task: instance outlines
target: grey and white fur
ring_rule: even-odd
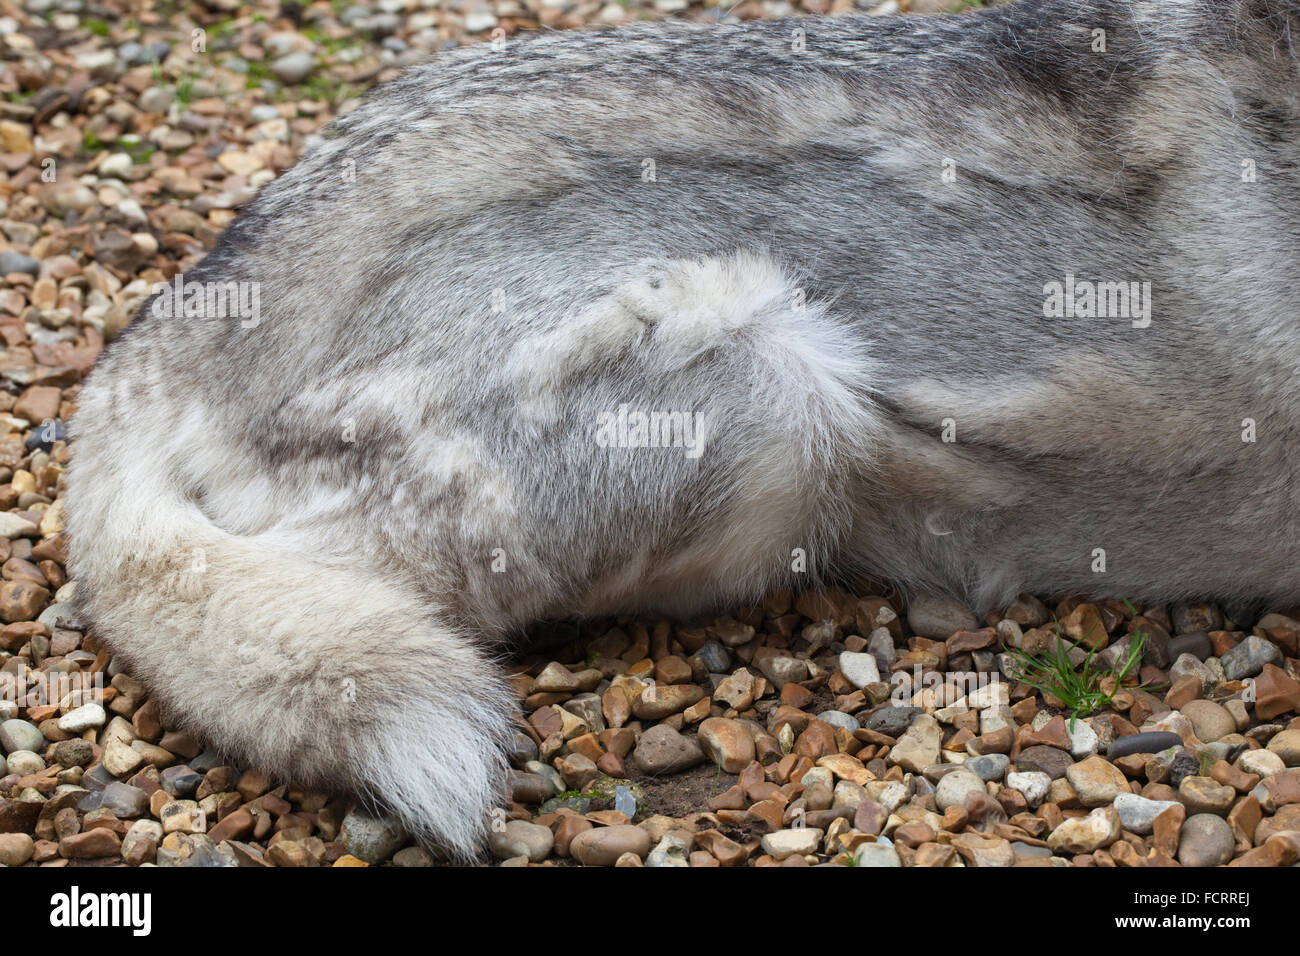
[[[671,24],[537,37],[453,51],[381,88],[238,217],[187,281],[259,283],[261,321],[158,318],[148,305],[91,375],[80,400],[68,497],[72,572],[94,631],[174,716],[242,761],[306,783],[387,795],[412,831],[463,856],[473,855],[501,786],[513,702],[494,657],[500,641],[535,619],[640,612],[690,616],[753,600],[768,590],[863,573],[992,608],[1021,591],[1121,596],[1139,602],[1196,597],[1300,603],[1300,393],[1292,383],[1300,361],[1300,76],[1292,40],[1300,5],[1289,0],[1030,0],[961,17],[778,21],[704,28]],[[1045,315],[1045,289],[1065,279],[1150,283],[1150,321]],[[620,409],[690,413],[704,435],[703,454],[598,442],[599,421]]]

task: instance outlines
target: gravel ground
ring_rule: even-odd
[[[718,620],[686,624],[634,619],[550,626],[536,635],[550,650],[519,662],[514,680],[523,706],[509,806],[497,813],[490,850],[501,865],[735,865],[982,866],[1294,865],[1300,855],[1300,610],[1234,623],[1212,604],[1146,608],[1027,598],[979,622],[966,609],[918,599],[910,606],[865,584],[857,595],[833,591],[777,596]],[[256,190],[292,164],[322,126],[404,65],[448,46],[531,29],[599,27],[666,15],[704,21],[809,13],[931,11],[963,3],[826,0],[721,5],[553,0],[278,4],[212,0],[204,5],[31,0],[24,5],[0,4],[0,544],[0,864],[15,866],[123,865],[428,866],[438,861],[391,825],[358,812],[345,800],[226,765],[190,735],[162,724],[144,686],[116,669],[77,620],[64,561],[60,492],[67,455],[62,424],[76,408],[80,380],[154,285],[193,265]],[[1087,639],[1107,665],[1121,659],[1132,632],[1147,635],[1142,666],[1098,713],[1072,722],[1059,700],[1018,681],[1008,647],[1039,653],[1056,645],[1056,621],[1070,639]],[[889,682],[898,674],[920,679],[910,695]],[[964,675],[968,683],[932,686],[943,675]]]

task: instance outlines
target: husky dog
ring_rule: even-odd
[[[1169,600],[1190,597],[1300,602],[1300,394],[1293,385],[1300,358],[1300,77],[1291,36],[1300,34],[1300,4],[1285,0],[1030,0],[960,17],[777,21],[705,28],[663,25],[522,39],[452,52],[380,89],[242,213],[180,287],[161,289],[94,371],[81,397],[68,498],[73,574],[92,629],[171,714],[244,762],[305,782],[383,795],[413,832],[468,857],[485,833],[485,808],[499,799],[513,706],[492,647],[531,620],[634,611],[690,616],[837,575],[865,573],[989,609],[1023,591]]]

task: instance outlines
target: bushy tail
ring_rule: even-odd
[[[71,545],[69,566],[84,615],[130,674],[147,683],[170,718],[200,734],[239,762],[299,784],[371,795],[392,809],[415,835],[466,859],[480,847],[489,807],[502,799],[505,742],[514,702],[483,649],[448,627],[412,586],[363,566],[345,566],[311,554],[309,541],[296,552],[281,539],[230,534],[213,524],[158,463],[139,461],[92,426],[74,446],[67,501]]]

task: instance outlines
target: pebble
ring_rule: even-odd
[[[1300,766],[1300,729],[1289,729],[1279,732],[1270,739],[1267,746],[1267,750],[1281,758],[1284,764],[1288,767]]]
[[[1027,803],[1031,808],[1037,807],[1045,797],[1052,782],[1052,778],[1046,773],[1034,771],[1012,772],[1006,775],[1006,786],[1023,794]]]
[[[892,635],[886,627],[878,627],[872,631],[868,638],[866,650],[874,657],[879,668],[887,670],[896,660],[897,654]]]
[[[1259,674],[1266,664],[1280,664],[1282,660],[1281,651],[1272,642],[1251,634],[1221,657],[1221,661],[1227,680],[1238,680]]]
[[[1173,747],[1182,747],[1182,740],[1177,734],[1170,732],[1143,732],[1118,738],[1110,748],[1107,754],[1111,760],[1132,754],[1145,753],[1156,754]]]
[[[1197,699],[1188,702],[1181,707],[1181,711],[1191,722],[1197,738],[1206,743],[1213,742],[1236,732],[1236,724],[1231,714],[1221,705],[1209,700]]]
[[[70,711],[58,720],[58,726],[61,731],[72,734],[76,734],[88,729],[103,726],[107,719],[107,715],[104,709],[100,704],[94,702],[85,704]]]
[[[520,820],[510,820],[499,831],[494,827],[488,839],[489,851],[499,859],[503,860],[526,855],[531,862],[542,862],[550,853],[554,842],[552,832],[549,827]]]
[[[936,595],[917,595],[909,601],[907,616],[908,623],[913,633],[923,637],[944,641],[958,630],[977,630],[979,623],[972,611],[960,602],[952,598]]]
[[[24,273],[34,276],[39,274],[40,262],[34,258],[25,254],[9,250],[0,252],[0,276],[16,273]]]
[[[31,860],[34,852],[34,842],[31,836],[25,833],[0,833],[0,865],[8,867],[16,867],[21,866]]]
[[[1288,712],[1300,712],[1300,682],[1289,676],[1286,672],[1272,664],[1266,664],[1259,675],[1255,679],[1255,690],[1256,696],[1255,713],[1262,720],[1271,720]]]
[[[854,853],[854,866],[859,867],[901,867],[902,863],[895,847],[891,843],[878,842],[861,844]]]
[[[682,711],[701,700],[704,695],[703,689],[696,684],[672,685],[656,685],[646,689],[632,701],[632,712],[640,720],[660,720]]]
[[[706,671],[713,673],[724,673],[731,667],[730,655],[720,642],[714,639],[709,639],[692,657],[700,660],[705,666]]]
[[[780,830],[764,835],[761,839],[761,848],[779,862],[792,855],[804,856],[816,853],[823,833],[822,829],[811,827],[804,827]]]
[[[1094,755],[1066,769],[1066,777],[1076,792],[1081,803],[1086,807],[1102,807],[1113,803],[1118,795],[1130,792],[1127,779],[1121,771],[1103,758]]]
[[[107,786],[100,794],[100,806],[111,811],[118,819],[128,819],[143,815],[149,809],[149,796],[145,791],[125,783],[115,781]]]
[[[1071,754],[1074,759],[1080,760],[1097,753],[1100,745],[1098,734],[1086,720],[1075,720],[1073,728],[1070,727],[1070,721],[1066,721],[1067,731],[1071,741]]]
[[[953,806],[963,806],[970,794],[977,793],[982,795],[986,793],[984,781],[977,775],[964,767],[960,767],[944,775],[937,783],[934,798],[940,811],[944,811]]]
[[[1229,825],[1222,817],[1212,814],[1200,813],[1189,816],[1182,825],[1177,858],[1184,866],[1201,867],[1219,866],[1229,861],[1234,853],[1236,843]]]
[[[839,655],[839,667],[845,678],[857,689],[861,689],[871,684],[880,682],[880,675],[875,657],[871,654],[845,651]]]
[[[577,834],[569,844],[570,857],[587,866],[613,866],[623,854],[630,853],[643,860],[651,848],[650,836],[644,829],[629,824],[594,828]]]
[[[690,842],[673,833],[666,833],[645,859],[645,865],[652,868],[675,867],[689,867]]]
[[[24,537],[34,537],[38,535],[39,529],[35,523],[26,519],[19,515],[11,512],[0,512],[0,537],[12,539]]]
[[[1002,779],[1006,773],[1010,762],[1009,757],[1004,754],[987,754],[966,759],[962,766],[975,774],[984,781],[997,781]]]
[[[860,728],[858,722],[852,715],[839,711],[830,710],[832,711],[824,711],[817,714],[817,719],[834,727],[840,727],[852,732]]]
[[[38,773],[46,769],[44,760],[37,753],[27,750],[15,750],[9,754],[5,762],[5,767],[8,773],[23,776]]]
[[[206,832],[207,826],[206,815],[196,801],[184,799],[167,802],[157,814],[162,823],[165,833],[183,833],[190,834]]]
[[[1067,818],[1054,829],[1047,840],[1049,848],[1055,852],[1077,854],[1090,853],[1110,845],[1119,837],[1121,826],[1119,815],[1112,806],[1094,808],[1088,816],[1081,818]]]
[[[781,655],[765,657],[759,662],[759,669],[771,682],[779,690],[788,683],[805,681],[808,677],[808,662],[788,656]]]
[[[1266,749],[1248,750],[1242,753],[1237,761],[1237,766],[1245,772],[1255,774],[1263,778],[1282,772],[1286,769],[1286,765],[1280,756]]]
[[[1168,808],[1181,805],[1176,801],[1163,801],[1150,799],[1131,793],[1124,793],[1116,796],[1113,804],[1119,815],[1121,823],[1124,829],[1138,835],[1144,836],[1152,834],[1155,817]]]
[[[985,867],[1011,867],[1015,861],[1015,853],[1010,842],[1004,838],[973,832],[965,832],[953,838],[951,844],[965,861],[968,866]]]
[[[698,743],[706,756],[726,773],[738,773],[751,763],[755,756],[755,743],[749,730],[741,721],[722,718],[708,718],[700,724],[697,736]]]
[[[46,744],[44,736],[38,728],[26,720],[14,718],[0,723],[0,747],[8,754],[18,751],[26,751],[36,753],[44,751]]]
[[[1170,686],[1176,685],[1185,677],[1193,677],[1198,680],[1202,688],[1212,682],[1214,678],[1213,671],[1202,661],[1194,655],[1185,653],[1177,657],[1168,672]]]
[[[394,854],[392,861],[395,866],[405,868],[426,868],[434,866],[434,859],[428,851],[421,847],[411,846],[403,849]]]
[[[300,83],[315,71],[315,59],[312,54],[304,51],[295,51],[274,59],[270,66],[271,71],[280,82],[291,85]]]
[[[67,859],[94,859],[108,857],[118,857],[121,849],[121,841],[117,834],[108,828],[100,827],[66,836],[59,840],[59,855]]]
[[[633,753],[633,761],[642,772],[652,776],[679,772],[704,762],[706,757],[698,742],[694,739],[683,735],[666,724],[657,724],[643,733]]]
[[[870,714],[862,723],[863,728],[897,738],[901,737],[908,729],[916,717],[924,712],[922,708],[913,706],[896,706],[891,703]]]
[[[1209,776],[1192,775],[1184,778],[1180,783],[1178,789],[1178,799],[1187,809],[1190,815],[1207,813],[1226,814],[1237,796],[1234,788],[1220,784]]]
[[[1184,654],[1188,654],[1200,661],[1204,661],[1213,655],[1213,645],[1207,633],[1203,631],[1196,631],[1172,637],[1166,646],[1166,652],[1168,660],[1175,661]]]
[[[394,819],[386,817],[373,817],[359,810],[353,810],[343,819],[339,839],[348,853],[371,864],[383,862],[408,841],[408,835],[401,825]]]
[[[630,787],[625,787],[620,784],[614,788],[614,809],[629,819],[637,816],[637,800]]]
[[[1064,776],[1069,767],[1073,765],[1074,761],[1068,752],[1057,748],[1044,745],[1033,745],[1022,750],[1015,761],[1018,771],[1038,771],[1046,774],[1052,779],[1058,779]]]
[[[939,723],[929,714],[922,713],[915,718],[906,732],[889,752],[889,761],[912,773],[920,773],[926,768],[939,762],[940,747],[942,739],[942,729]]]

